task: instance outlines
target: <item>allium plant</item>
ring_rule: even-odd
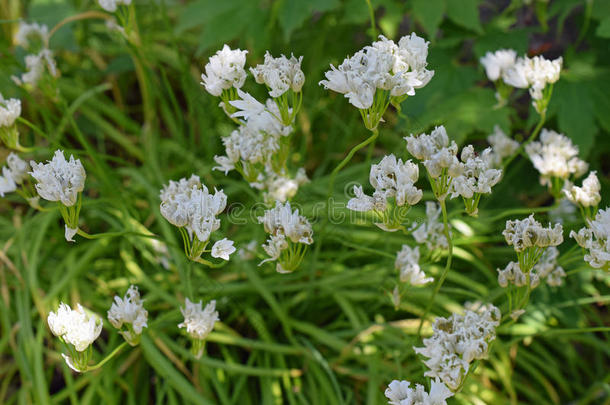
[[[215,324],[219,319],[219,313],[215,310],[216,301],[212,300],[202,310],[202,301],[194,303],[187,298],[185,300],[185,307],[180,309],[185,320],[177,326],[180,328],[184,328],[192,343],[191,350],[194,357],[198,359],[202,356],[205,348],[205,339],[213,329]]]

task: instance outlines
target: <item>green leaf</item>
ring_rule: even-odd
[[[463,27],[479,33],[483,33],[483,31],[479,20],[478,1],[476,0],[447,0],[446,4],[448,17],[455,23]]]
[[[559,81],[556,85],[553,97],[557,97],[557,106],[558,124],[559,130],[570,138],[575,144],[579,146],[581,158],[586,158],[591,150],[598,129],[595,123],[595,106],[589,90],[586,85],[580,82],[573,82]]]
[[[610,17],[607,17],[602,20],[601,21],[596,30],[596,35],[603,38],[610,38]]]
[[[224,13],[235,11],[240,7],[241,3],[239,0],[209,1],[208,0],[200,0],[186,5],[179,14],[176,26],[176,33],[179,34],[189,29],[199,26],[205,25],[209,22],[216,20]]]
[[[438,27],[442,21],[445,10],[445,0],[414,0],[412,8],[413,13],[417,20],[421,23],[423,27],[430,36],[431,39],[435,37]]]
[[[331,11],[340,5],[339,0],[284,0],[279,11],[280,24],[284,32],[284,39],[288,41],[293,31],[301,27],[305,21],[309,19],[314,11],[321,12]]]

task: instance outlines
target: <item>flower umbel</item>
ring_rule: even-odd
[[[115,295],[114,302],[107,314],[108,319],[113,326],[119,330],[119,332],[132,347],[138,344],[144,327],[147,327],[148,312],[143,308],[143,301],[140,296],[137,286],[131,285],[123,298]],[[127,330],[121,330],[124,325]]]
[[[216,300],[211,300],[202,311],[202,301],[193,304],[187,297],[185,300],[185,307],[180,309],[185,320],[177,326],[185,329],[192,342],[192,354],[198,359],[202,356],[205,345],[205,340],[208,335],[213,329],[215,324],[219,319],[219,313],[215,310]]]

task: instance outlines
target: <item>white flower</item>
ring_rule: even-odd
[[[12,171],[6,167],[2,167],[2,176],[0,176],[0,196],[3,197],[7,193],[13,192],[17,190],[17,185],[13,177]]]
[[[300,92],[305,80],[305,76],[301,68],[302,56],[297,59],[292,54],[290,59],[283,55],[275,59],[267,50],[264,59],[264,63],[250,69],[257,83],[266,85],[269,89],[269,95],[274,98],[279,97],[290,89],[295,92]]]
[[[426,221],[419,225],[412,234],[418,244],[425,244],[428,250],[431,251],[439,249],[448,249],[448,242],[444,232],[444,224],[439,219],[441,212],[440,204],[430,201],[426,201]]]
[[[494,132],[487,137],[487,140],[491,146],[493,151],[491,158],[494,167],[500,167],[502,163],[503,159],[510,157],[516,152],[519,147],[519,143],[516,141],[508,137],[502,130],[499,125],[494,125]]]
[[[395,380],[391,382],[385,392],[385,395],[388,399],[390,405],[447,405],[446,399],[454,395],[449,388],[437,378],[431,382],[431,386],[430,393],[427,393],[422,385],[416,384],[415,388],[410,387],[411,382],[403,380],[401,381]]]
[[[22,184],[27,177],[30,167],[28,163],[20,158],[16,154],[11,152],[7,158],[7,165],[11,172],[12,177],[16,184]]]
[[[210,301],[202,311],[202,300],[195,304],[187,298],[185,300],[185,307],[180,309],[184,317],[184,321],[177,326],[180,328],[186,328],[187,333],[192,339],[201,340],[205,339],[213,329],[215,324],[219,319],[219,314],[215,309],[216,301],[214,300]]]
[[[477,312],[467,310],[464,315],[453,314],[448,318],[437,317],[432,327],[434,332],[432,336],[423,340],[424,347],[414,347],[415,352],[429,358],[423,363],[430,369],[423,374],[430,377],[438,378],[452,390],[456,390],[461,384],[462,380],[467,373],[471,362],[476,359],[483,359],[487,357],[490,342],[495,339],[495,328],[499,325],[501,316],[500,311],[495,307],[491,305],[487,308],[483,308]]]
[[[79,229],[77,228],[70,228],[66,223],[65,226],[65,237],[66,241],[71,242],[75,242],[73,238],[78,232]]]
[[[404,138],[407,143],[407,149],[411,155],[422,161],[428,172],[432,178],[438,178],[442,173],[443,169],[447,169],[447,173],[453,178],[462,173],[463,166],[457,158],[457,144],[452,140],[450,142],[444,126],[438,126],[429,135],[424,133],[417,136],[411,135]]]
[[[582,187],[578,187],[568,182],[562,191],[569,201],[584,207],[595,207],[600,203],[601,199],[600,190],[602,188],[594,170],[583,180]]]
[[[588,220],[588,226],[579,230],[578,233],[571,230],[570,237],[574,238],[581,247],[588,250],[583,259],[587,262],[594,268],[606,268],[610,262],[610,208],[603,210],[599,210],[596,215],[594,220]]]
[[[227,197],[222,190],[215,190],[214,194],[209,193],[208,188],[201,183],[198,176],[192,175],[189,179],[183,178],[178,181],[170,181],[161,191],[160,195],[161,201],[160,210],[162,215],[171,223],[180,228],[185,226],[190,236],[194,233],[199,241],[206,242],[212,233],[220,228],[220,220],[215,217],[226,208]]]
[[[246,80],[247,74],[244,68],[248,51],[238,49],[232,50],[225,44],[221,50],[217,51],[215,55],[210,57],[209,61],[205,66],[205,74],[201,75],[202,82],[201,83],[209,93],[215,96],[220,96],[223,90],[227,90],[233,87],[237,89],[241,88]]]
[[[400,282],[408,282],[413,285],[424,285],[435,280],[430,277],[426,277],[426,274],[421,269],[419,265],[420,254],[419,247],[412,248],[407,245],[402,245],[402,249],[397,254],[394,267],[400,271]]]
[[[304,168],[300,168],[297,173],[294,179],[287,176],[281,175],[271,172],[265,183],[265,187],[267,191],[264,196],[265,201],[270,203],[277,201],[283,203],[295,196],[300,186],[310,181],[306,176]]]
[[[143,328],[147,326],[148,313],[144,307],[137,287],[131,284],[123,299],[115,295],[114,302],[107,314],[109,321],[116,329],[121,329],[124,324],[128,324],[128,329],[120,332],[131,345],[136,344],[139,336],[142,332]]]
[[[566,180],[572,175],[575,177],[581,177],[588,169],[588,164],[584,161],[578,158],[578,147],[567,137],[552,130],[542,129],[540,136],[540,141],[533,142],[526,146],[526,151],[532,163],[541,175],[540,182],[544,185],[552,185],[551,178],[558,178]]]
[[[550,223],[548,228],[544,228],[541,223],[535,220],[533,214],[522,220],[508,220],[504,231],[502,232],[508,245],[513,246],[516,252],[521,252],[530,247],[536,247],[545,248],[551,246],[557,246],[563,242],[563,229],[561,224],[557,223],[552,227]]]
[[[114,12],[116,11],[118,6],[122,4],[126,6],[130,5],[132,0],[98,0],[98,2],[101,8],[108,12]]]
[[[515,50],[509,49],[503,49],[492,52],[487,52],[485,56],[480,59],[480,63],[484,66],[487,76],[491,82],[499,79],[505,71],[512,67],[515,63],[517,54]]]
[[[21,100],[12,98],[8,99],[4,99],[0,93],[0,127],[12,127],[16,120],[21,114]]]
[[[351,104],[360,109],[366,109],[372,106],[375,95],[376,89],[388,91],[392,97],[401,97],[407,95],[415,95],[415,89],[424,87],[434,75],[434,71],[426,70],[427,62],[428,43],[413,33],[409,36],[402,37],[397,45],[392,41],[380,35],[379,40],[357,52],[351,57],[346,58],[337,69],[331,64],[331,70],[325,73],[326,79],[319,82],[326,88],[345,95]]]
[[[48,27],[43,24],[33,23],[29,24],[25,22],[20,22],[17,33],[15,35],[14,40],[15,44],[24,48],[29,48],[30,44],[30,40],[38,36],[38,41],[45,42],[48,34]]]
[[[263,216],[258,218],[258,222],[264,225],[265,232],[273,236],[283,235],[294,243],[301,243],[309,245],[313,243],[313,230],[310,223],[304,216],[300,215],[298,209],[292,210],[289,201],[284,204],[277,201],[275,207],[265,211]]]
[[[31,161],[32,172],[30,172],[33,178],[37,180],[36,189],[39,195],[43,198],[49,201],[59,201],[66,206],[73,206],[77,200],[78,193],[83,191],[86,175],[84,168],[79,159],[75,159],[71,154],[68,162],[66,161],[63,151],[57,149],[52,160],[47,163],[38,163]]]
[[[562,267],[557,265],[557,259],[559,255],[559,250],[555,247],[550,247],[545,250],[537,264],[533,267],[532,272],[536,274],[541,280],[546,280],[547,284],[551,286],[561,286],[563,283],[563,279],[566,275],[566,274]]]
[[[78,352],[82,352],[88,348],[97,338],[100,334],[102,329],[102,322],[100,318],[94,315],[88,316],[82,306],[78,303],[76,310],[72,310],[68,305],[61,303],[56,313],[50,311],[47,321],[52,333],[61,338],[67,343],[73,345]]]
[[[513,284],[518,287],[526,286],[527,282],[527,275],[521,270],[520,265],[516,262],[509,262],[505,269],[497,269],[498,275],[498,282],[500,286],[504,288],[508,286],[509,284]],[[535,288],[539,285],[540,281],[540,276],[536,272],[532,271],[530,274],[530,288]]]
[[[229,256],[237,249],[233,246],[234,242],[231,240],[226,239],[228,238],[224,238],[216,242],[213,246],[211,252],[211,256],[215,258],[221,258],[224,260],[229,260]]]
[[[59,75],[53,55],[53,52],[45,48],[37,54],[30,54],[25,57],[26,73],[22,74],[20,78],[12,76],[13,80],[19,85],[27,84],[33,87],[38,83],[44,73],[46,68],[51,76],[56,77]]]

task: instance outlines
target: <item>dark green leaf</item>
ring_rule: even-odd
[[[596,30],[596,35],[605,38],[610,38],[610,17],[607,17],[602,20],[601,21]]]
[[[479,33],[483,32],[479,19],[478,2],[477,0],[446,0],[447,12],[448,17],[455,23],[463,27]]]
[[[413,13],[417,20],[421,23],[423,27],[430,36],[431,39],[435,37],[438,27],[442,21],[445,10],[445,0],[414,0],[412,8]]]

